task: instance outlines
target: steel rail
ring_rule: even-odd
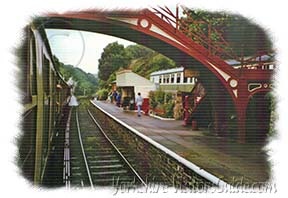
[[[63,179],[65,182],[65,184],[66,188],[70,189],[71,185],[70,178],[71,174],[70,165],[70,140],[69,142],[70,134],[70,124],[72,111],[70,108],[68,118],[65,131],[64,151],[64,164]]]
[[[90,171],[86,157],[84,149],[82,140],[81,136],[81,132],[79,123],[78,112],[78,108],[76,111],[76,122],[77,126],[78,134],[79,139],[82,153],[86,168],[87,173],[92,190],[93,188],[94,190],[94,185],[92,179]]]
[[[89,110],[90,109],[87,109],[88,113],[89,114],[91,118],[100,130],[101,132],[104,136],[109,142],[121,157],[133,172],[145,187],[147,187],[147,184],[145,182],[133,167],[121,152],[117,147],[106,134],[100,125],[96,120]]]

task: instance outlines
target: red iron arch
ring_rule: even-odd
[[[189,38],[185,34],[179,30],[179,25],[175,16],[170,12],[162,12],[159,17],[159,12],[154,12],[148,9],[133,11],[129,10],[119,11],[108,11],[90,10],[78,12],[68,12],[63,14],[53,13],[41,18],[42,22],[39,25],[45,28],[53,28],[82,30],[107,34],[108,35],[116,36],[140,43],[149,47],[155,43],[153,48],[171,58],[182,64],[186,68],[185,59],[192,59],[199,63],[197,67],[205,68],[207,72],[212,73],[221,83],[233,101],[238,116],[239,142],[245,142],[245,120],[246,108],[251,94],[248,89],[250,82],[262,80],[261,81],[269,82],[272,75],[272,70],[265,70],[244,68],[238,69],[231,66],[217,55],[209,53],[209,49],[207,49],[203,46]],[[62,21],[67,21],[71,24],[63,27]],[[133,32],[130,35],[129,31]],[[168,49],[164,50],[166,46]],[[175,20],[173,25],[174,18]]]

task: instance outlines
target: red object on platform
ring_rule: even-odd
[[[150,109],[149,104],[149,98],[145,98],[143,99],[142,110],[144,111],[145,115],[148,115],[149,113],[149,107]]]

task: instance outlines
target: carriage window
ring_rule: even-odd
[[[162,76],[160,76],[159,79],[159,83],[162,83]]]
[[[180,84],[181,78],[181,73],[177,73],[177,80],[176,78],[178,84],[179,82]]]
[[[188,78],[186,77],[184,77],[184,83],[187,83],[188,82]]]
[[[28,52],[29,46],[29,40],[25,39],[25,41],[24,46],[23,46],[19,55],[21,58],[22,63],[23,61],[23,73],[24,77],[21,81],[21,88],[25,94],[24,97],[24,103],[29,103],[27,102],[31,101],[31,97],[29,87],[29,80],[30,82],[29,75],[29,50]]]
[[[37,77],[36,79],[37,74],[37,70],[36,55],[36,49],[35,38],[33,37],[30,41],[30,80],[30,89],[31,95],[37,95]]]
[[[164,82],[162,83],[169,83],[169,76],[168,75],[164,75]]]
[[[49,63],[49,61],[45,56],[44,54],[43,59],[43,69],[42,67],[43,71],[42,69],[43,79],[43,87],[44,91],[48,96],[49,94],[49,69],[50,71],[49,66],[50,68]]]
[[[172,74],[171,75],[171,83],[174,83],[174,76],[176,75]]]

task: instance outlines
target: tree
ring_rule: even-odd
[[[176,67],[176,63],[172,60],[163,55],[156,52],[154,52],[154,53],[148,56],[138,59],[130,64],[130,69],[131,67],[132,71],[147,78],[149,78],[150,74],[155,71],[167,69]]]
[[[223,12],[217,12],[213,13],[200,10],[185,10],[184,12],[185,16],[181,18],[180,23],[180,30],[184,32],[190,38],[199,43],[208,49],[208,45],[201,41],[201,38],[205,40],[206,42],[210,42],[217,46],[222,48],[227,52],[231,54],[231,52],[236,55],[240,57],[243,55],[246,56],[254,55],[260,51],[272,51],[272,45],[270,40],[263,30],[263,29],[258,26],[247,19],[239,15],[233,15]],[[227,45],[222,41],[226,41]],[[222,58],[230,58],[225,56]]]
[[[235,53],[240,56],[243,54],[245,56],[253,55],[260,51],[264,51],[271,52],[272,50],[272,45],[271,41],[268,36],[262,28],[255,24],[251,22],[247,19],[241,16],[234,15],[234,16],[230,18],[228,23],[230,24],[229,26],[224,33],[225,40],[227,41]]]
[[[128,65],[130,60],[129,59],[123,45],[119,44],[117,43],[119,42],[115,42],[107,45],[101,55],[101,58],[98,60],[99,64],[99,70],[98,75],[99,79],[103,81],[107,81],[112,73],[118,70],[120,67],[127,68]]]
[[[98,75],[99,79],[99,87],[103,89],[103,87],[107,89],[112,82],[116,80],[116,72],[123,69],[130,69],[134,72],[144,77],[149,78],[150,73],[159,70],[171,68],[176,67],[175,62],[168,58],[150,49],[138,44],[134,45],[129,45],[125,49],[123,45],[120,45],[116,42],[108,44],[105,48],[99,60],[99,71]]]
[[[137,45],[139,44],[135,45],[130,45],[125,48],[127,55],[130,59],[131,60],[145,57],[152,54],[154,51],[148,48],[141,45]]]

